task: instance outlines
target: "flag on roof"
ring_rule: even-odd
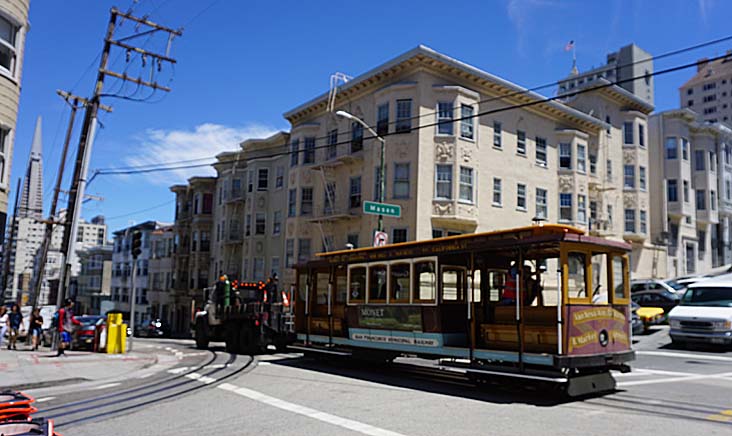
[[[564,50],[567,51],[571,51],[573,48],[574,50],[574,40],[570,40],[565,46]]]

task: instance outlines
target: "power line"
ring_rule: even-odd
[[[165,202],[154,206],[153,206],[135,211],[120,215],[112,217],[106,217],[105,220],[108,221],[124,218],[145,212],[161,208],[175,202],[175,200],[169,200]]]
[[[612,82],[608,81],[598,82],[598,84],[581,89],[571,91],[554,96],[523,103],[505,106],[458,118],[453,118],[450,122],[459,122],[510,110],[533,106],[583,94],[637,80],[666,74],[697,66],[697,62],[692,62],[641,75]],[[157,167],[125,170],[104,169],[95,171],[96,175],[137,174],[198,168],[210,166],[212,164],[199,164],[166,166]],[[288,155],[295,153],[304,153],[305,151],[299,149],[295,151],[289,150],[263,155],[257,155],[256,159],[262,159]],[[350,139],[334,143],[316,146],[306,151],[312,151],[351,143]],[[444,123],[444,121],[438,121],[410,128],[410,131],[437,126]],[[729,55],[723,55],[708,59],[708,63],[725,58]],[[398,135],[402,133],[394,131],[380,135],[384,137]],[[238,162],[238,158],[229,160],[216,162],[222,164]],[[289,144],[283,144],[271,149],[287,147]],[[367,136],[362,139],[373,139],[377,136]]]
[[[652,57],[620,65],[617,67],[618,69],[633,66],[640,63],[644,63],[658,60],[691,51],[732,40],[732,35],[731,35],[708,41],[663,53]],[[518,91],[511,92],[500,96],[487,98],[474,103],[477,105],[488,103],[499,100],[504,100],[509,98],[527,94],[540,90],[559,85],[563,80],[553,82]],[[438,115],[439,111],[420,114],[403,120],[418,120],[425,117]],[[180,161],[171,161],[157,164],[158,166],[175,165],[183,164],[190,161],[185,160]],[[122,168],[104,168],[96,170],[103,175],[107,171],[117,170]],[[315,138],[316,141],[329,140],[331,135],[320,136]],[[350,130],[338,133],[338,136],[348,135],[353,132]],[[288,144],[269,147],[271,149],[278,149]],[[390,126],[396,124],[396,120],[386,124]],[[644,75],[630,80],[634,80],[647,77]],[[461,106],[453,106],[453,110],[459,109]],[[658,75],[654,73],[648,76],[653,76]],[[340,142],[335,145],[344,144]],[[174,169],[179,169],[179,167],[175,167]],[[208,159],[213,159],[213,156]]]

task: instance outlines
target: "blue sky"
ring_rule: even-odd
[[[14,184],[25,168],[36,117],[43,116],[46,207],[49,203],[69,111],[54,90],[63,88],[84,96],[91,95],[110,6],[126,9],[132,4],[136,15],[149,14],[151,20],[173,27],[185,26],[183,37],[174,40],[172,54],[178,61],[174,74],[164,65],[160,81],[174,88],[168,97],[156,92],[149,104],[107,98],[115,113],[103,116],[91,163],[91,169],[198,158],[237,148],[240,140],[289,128],[281,114],[327,90],[330,74],[337,71],[356,76],[422,43],[429,47],[529,88],[565,77],[571,66],[571,55],[563,50],[568,40],[575,40],[580,71],[603,64],[607,53],[633,41],[654,55],[727,35],[732,2],[722,0],[574,1],[544,0],[503,0],[460,2],[372,0],[368,2],[185,0],[76,0],[52,1],[32,0],[12,171]],[[173,197],[168,188],[194,174],[209,175],[213,171],[203,169],[187,172],[97,177],[87,191],[105,198],[85,204],[84,217],[106,214],[111,230],[149,219],[173,221]],[[657,111],[678,106],[677,87],[694,73],[690,70],[655,78]],[[729,43],[657,61],[656,70],[722,53],[732,47]],[[141,67],[137,57],[127,66],[124,55],[111,57],[112,69],[134,71]],[[120,27],[118,36],[133,34],[135,28],[127,21]],[[136,41],[158,50],[160,41],[143,37]],[[118,90],[121,86],[110,80],[107,90]]]

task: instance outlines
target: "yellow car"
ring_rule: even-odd
[[[639,307],[636,311],[636,313],[643,323],[646,331],[650,326],[659,324],[665,321],[665,314],[663,308],[653,307]]]

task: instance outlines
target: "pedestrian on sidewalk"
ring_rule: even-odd
[[[2,343],[4,340],[5,335],[8,329],[9,321],[9,316],[7,313],[7,306],[0,306],[0,348],[2,347]]]
[[[9,338],[8,349],[17,350],[16,346],[16,342],[19,334],[23,330],[22,323],[23,316],[18,305],[14,304],[11,309],[9,316],[8,322],[9,328]]]
[[[79,325],[82,323],[74,317],[73,308],[74,302],[71,298],[67,298],[63,307],[59,309],[58,318],[58,329],[60,337],[60,342],[58,347],[57,356],[65,355],[64,351],[66,346],[68,346],[71,342],[71,334],[74,325]]]
[[[32,338],[32,350],[36,351],[41,341],[43,332],[42,328],[43,324],[43,318],[40,314],[40,308],[35,308],[32,313],[29,324],[29,332]]]

